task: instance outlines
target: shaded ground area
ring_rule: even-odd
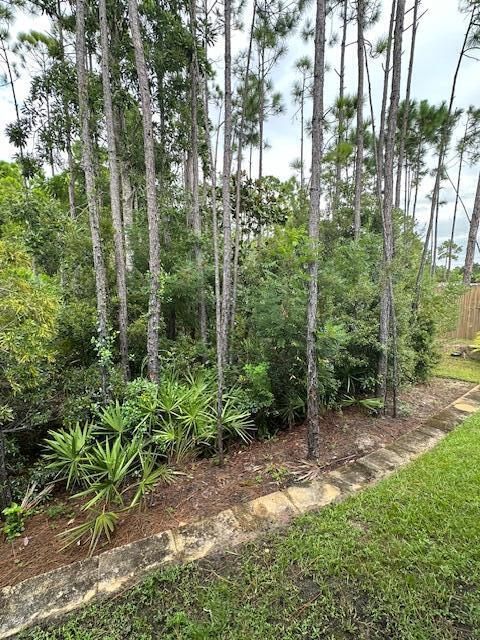
[[[270,440],[234,448],[227,454],[225,468],[219,468],[212,459],[193,462],[181,470],[187,475],[180,476],[173,486],[159,487],[153,496],[152,504],[146,511],[131,513],[121,522],[111,543],[99,550],[124,544],[219,511],[229,506],[272,492],[301,478],[311,469],[302,462],[306,456],[306,428],[302,425],[291,430],[280,432]],[[418,385],[402,393],[401,402],[403,417],[398,419],[373,417],[357,409],[347,409],[342,414],[330,413],[322,419],[322,436],[323,450],[319,465],[326,470],[391,442],[400,435],[418,426],[427,418],[471,388],[472,384],[438,379],[424,385]],[[61,531],[80,522],[73,501],[58,500],[41,513],[29,519],[24,536],[15,542],[15,558],[10,544],[0,543],[0,586],[13,584],[29,577],[75,561],[87,555],[87,546],[77,546],[61,551],[61,543],[56,535]]]
[[[153,639],[174,640],[278,640],[476,640],[480,635],[480,413],[469,419],[430,452],[390,478],[342,503],[297,520],[285,535],[276,535],[243,549],[242,553],[165,571],[149,578],[141,586],[107,603],[88,608],[57,629],[29,631],[20,637],[33,640]]]

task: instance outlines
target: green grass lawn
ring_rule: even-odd
[[[455,379],[480,384],[480,361],[470,359],[461,357],[455,357],[450,354],[455,351],[455,347],[462,343],[468,344],[468,341],[457,341],[454,343],[445,343],[442,348],[442,353],[441,360],[434,371],[434,375],[438,377]]]
[[[318,513],[300,518],[284,535],[276,535],[243,549],[241,554],[226,554],[225,558],[165,571],[149,578],[140,586],[107,603],[92,606],[75,615],[60,628],[31,631],[21,637],[39,640],[118,640],[122,639],[203,640],[324,640],[417,640],[480,639],[480,416],[472,417],[430,452],[392,477],[338,505],[327,507]]]

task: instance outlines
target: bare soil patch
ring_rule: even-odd
[[[249,445],[235,445],[229,449],[223,468],[219,468],[212,459],[203,459],[189,463],[179,470],[184,473],[171,486],[159,486],[151,497],[151,504],[146,510],[129,513],[120,521],[116,532],[110,543],[98,548],[99,552],[181,525],[290,485],[299,479],[304,471],[303,461],[306,456],[306,429],[304,424],[289,430],[282,430],[268,441],[255,441]],[[444,379],[435,379],[428,383],[409,388],[401,394],[402,417],[398,418],[372,416],[357,408],[349,408],[340,413],[330,412],[321,419],[322,453],[318,465],[326,470],[387,445],[403,434],[421,425],[425,420],[474,386],[468,383]],[[88,553],[88,545],[78,545],[62,550],[57,534],[67,528],[82,522],[83,515],[78,515],[78,506],[59,493],[52,504],[28,520],[25,532],[13,545],[4,541],[0,542],[0,587],[15,584],[25,579],[86,557]]]

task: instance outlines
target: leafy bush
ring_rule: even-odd
[[[255,365],[248,363],[244,365],[243,370],[238,379],[239,385],[239,397],[242,401],[242,405],[253,415],[257,416],[263,412],[268,412],[274,401],[274,397],[271,390],[271,383],[269,373],[269,365],[265,362],[261,362]]]
[[[20,536],[25,528],[25,521],[26,515],[19,503],[13,502],[10,506],[5,508],[2,512],[5,522],[2,528],[2,531],[8,541],[11,541]]]
[[[2,530],[7,540],[11,541],[22,534],[25,528],[25,522],[27,518],[32,512],[52,490],[53,485],[49,485],[36,494],[36,484],[32,484],[28,487],[21,503],[13,502],[2,511],[5,521]]]

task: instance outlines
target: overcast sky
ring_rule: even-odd
[[[422,12],[426,12],[418,26],[412,90],[412,99],[424,99],[437,104],[449,98],[451,83],[466,28],[466,16],[458,11],[458,0],[421,0]],[[305,43],[297,32],[289,40],[287,53],[279,62],[273,74],[274,89],[283,93],[286,112],[267,121],[265,134],[271,146],[264,154],[264,173],[288,179],[293,173],[290,164],[299,154],[299,122],[293,119],[296,108],[292,103],[291,90],[296,76],[294,66],[296,60],[305,55],[313,56],[313,42]],[[464,58],[458,83],[455,106],[466,109],[471,104],[480,105],[480,62]],[[10,159],[14,152],[4,135],[5,125],[16,118],[8,86],[0,90],[0,159]],[[338,93],[338,77],[334,70],[339,68],[339,46],[327,49],[327,61],[331,70],[327,73],[325,91],[325,105],[331,105]],[[352,24],[347,40],[346,69],[346,92],[352,94],[356,91],[356,61],[355,28]],[[441,241],[448,238],[454,198],[454,191],[446,185],[441,197],[448,202],[441,208],[439,233]],[[461,191],[467,210],[471,211],[479,166],[465,169]],[[373,43],[387,34],[391,2],[383,2],[381,20],[364,36]],[[380,60],[370,61],[374,100],[378,110],[381,98],[383,75]],[[426,198],[432,187],[432,179],[426,178],[422,184],[419,203],[419,228],[422,229],[429,213],[429,203]],[[16,31],[46,28],[47,24],[44,18],[20,17],[15,26]],[[456,238],[457,243],[465,245],[468,222],[460,210]],[[220,82],[222,74],[222,43],[220,42],[210,51],[216,62]],[[235,32],[233,36],[234,54],[246,46],[247,33]],[[407,29],[404,37],[403,82],[406,75],[411,29]],[[20,101],[28,92],[28,77],[24,72],[16,84]],[[339,23],[332,19],[327,26],[327,37],[339,30]],[[450,173],[455,174],[456,159],[452,153],[449,163]],[[245,22],[249,23],[251,14],[251,1],[245,8]],[[310,149],[307,141],[305,153],[307,167]],[[406,26],[411,25],[411,11],[406,17]],[[414,0],[407,1],[407,10]]]

